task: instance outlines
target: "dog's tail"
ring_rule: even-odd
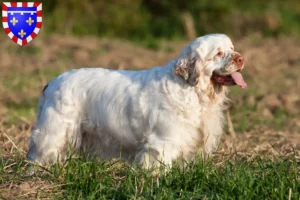
[[[38,104],[37,121],[39,121],[39,119],[43,110],[44,105],[45,101],[45,92],[49,85],[49,82],[43,89],[40,96]],[[34,161],[34,159],[31,155],[34,150],[33,148],[34,146],[31,140],[29,146],[29,151],[28,151],[26,156],[29,160]],[[32,135],[35,132],[39,131],[35,129],[33,129]]]
[[[45,101],[45,93],[49,85],[49,83],[45,85],[40,96],[40,98],[38,104],[38,110],[37,119],[39,119],[41,112],[42,112]]]

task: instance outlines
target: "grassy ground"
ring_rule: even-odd
[[[14,198],[19,199],[31,196],[36,198],[87,199],[300,199],[299,190],[300,190],[299,175],[299,164],[294,153],[289,156],[268,157],[247,159],[232,153],[231,157],[220,162],[213,160],[207,160],[197,159],[195,163],[190,163],[186,168],[182,169],[176,166],[164,175],[153,177],[151,171],[147,171],[136,168],[132,168],[124,163],[119,161],[103,162],[86,162],[79,158],[73,158],[69,160],[62,166],[56,165],[49,169],[37,168],[34,176],[27,175],[26,168],[29,164],[22,158],[13,158],[3,159],[0,164],[1,174],[0,182],[2,187],[10,188],[1,193],[2,198],[15,196]]]
[[[7,199],[57,198],[82,199],[217,199],[299,199],[300,183],[300,82],[298,77],[300,73],[300,54],[299,41],[282,37],[276,40],[264,39],[257,35],[252,35],[242,40],[234,41],[236,49],[244,54],[247,63],[243,74],[249,87],[244,91],[237,87],[231,88],[230,97],[232,101],[230,112],[236,135],[229,135],[227,130],[218,150],[209,161],[204,161],[200,158],[183,170],[175,167],[166,174],[158,177],[152,177],[151,172],[131,167],[120,161],[100,161],[88,162],[76,157],[69,160],[62,166],[57,165],[47,170],[36,166],[36,175],[28,175],[27,170],[30,164],[25,158],[30,132],[35,122],[37,101],[43,86],[50,80],[61,72],[72,68],[87,67],[103,67],[123,69],[139,69],[164,64],[169,60],[175,58],[186,42],[171,42],[161,41],[155,51],[123,41],[99,39],[91,37],[87,38],[62,37],[53,35],[45,36],[41,34],[34,41],[24,48],[20,48],[4,35],[0,35],[0,117],[0,198]]]

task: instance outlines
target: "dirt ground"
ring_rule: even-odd
[[[161,41],[159,50],[152,50],[144,48],[137,44],[133,44],[127,41],[103,39],[92,37],[84,37],[80,38],[55,35],[48,36],[40,35],[32,42],[23,48],[14,43],[4,34],[0,34],[0,144],[1,148],[0,155],[6,155],[15,150],[26,152],[27,148],[28,137],[35,120],[36,105],[39,94],[46,82],[63,71],[74,68],[89,67],[101,67],[119,69],[142,69],[165,64],[168,60],[176,58],[181,50],[189,42],[171,42]],[[248,155],[267,152],[276,155],[300,151],[300,40],[289,38],[266,39],[258,35],[252,35],[240,40],[233,40],[236,50],[244,55],[246,62],[246,66],[243,72],[248,88],[244,90],[236,87],[231,89],[230,96],[232,103],[230,111],[233,124],[237,136],[226,134],[217,154],[224,153],[237,152],[244,155]]]

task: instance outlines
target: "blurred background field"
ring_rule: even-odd
[[[54,0],[43,0],[43,26],[37,37],[30,43],[23,48],[12,42],[5,34],[3,30],[0,34],[0,157],[9,157],[15,152],[22,152],[22,157],[27,150],[28,137],[36,119],[37,102],[42,89],[47,82],[62,72],[73,68],[90,67],[100,67],[118,69],[143,69],[165,64],[169,60],[177,57],[182,48],[194,38],[209,33],[224,33],[230,36],[237,50],[245,56],[246,65],[243,73],[249,88],[243,90],[237,87],[231,87],[229,96],[232,101],[230,112],[236,136],[229,135],[227,126],[225,130],[226,134],[216,155],[217,160],[221,153],[229,155],[233,152],[239,152],[239,156],[253,157],[268,153],[275,156],[286,155],[296,152],[296,157],[299,164],[300,138],[300,6],[300,1],[294,0],[237,1],[233,0],[214,1],[202,0],[179,1],[157,0],[125,0],[121,1],[111,0],[66,0],[62,1]],[[17,194],[23,187],[10,187],[11,182],[2,182],[0,177],[0,188],[13,188]]]
[[[192,0],[188,1],[152,0],[69,0],[64,1],[54,0],[42,0],[43,6],[44,21],[43,26],[43,33],[48,35],[54,33],[79,36],[90,35],[112,38],[119,38],[128,39],[151,48],[159,48],[159,39],[170,40],[175,40],[190,39],[196,36],[214,32],[225,32],[236,38],[240,38],[253,33],[259,33],[264,36],[277,37],[281,35],[292,36],[299,36],[300,32],[300,3],[296,0],[269,0],[261,1],[257,0],[249,1],[225,0],[221,1],[215,0]]]
[[[104,0],[100,1],[92,0],[75,0],[61,1],[57,0],[47,1],[43,1],[44,9],[45,26],[49,32],[77,35],[91,35],[122,38],[144,43],[150,47],[154,47],[151,41],[155,42],[158,39],[179,40],[196,35],[200,35],[212,32],[225,32],[236,38],[244,37],[245,35],[258,32],[266,36],[272,36],[276,37],[280,35],[299,36],[300,32],[300,3],[296,0],[271,0],[261,1],[257,0],[249,1],[225,0],[221,1],[200,0],[180,1],[158,0],[125,0],[121,1],[111,0]],[[193,23],[193,29],[191,26],[189,23]]]

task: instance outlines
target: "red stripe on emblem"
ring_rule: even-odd
[[[2,17],[2,22],[7,22],[7,17]]]
[[[42,16],[42,11],[37,11],[37,16],[40,17]]]
[[[11,2],[11,7],[17,7],[17,2]]]
[[[5,28],[4,30],[7,35],[11,32],[9,28]]]
[[[25,40],[22,40],[22,46],[26,45],[27,43],[27,39],[23,39]]]
[[[2,4],[2,9],[3,11],[7,11],[8,10],[6,5],[3,3]]]
[[[41,28],[42,24],[42,22],[37,22],[36,24],[36,28]]]
[[[35,38],[37,34],[34,32],[32,32],[31,36],[33,40]]]
[[[28,2],[22,2],[22,7],[28,7]]]
[[[18,39],[16,36],[13,36],[12,40],[16,43],[17,43]]]
[[[34,2],[34,7],[38,7],[41,3],[42,2]]]

